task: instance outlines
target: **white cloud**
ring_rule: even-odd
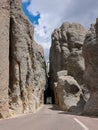
[[[54,29],[61,25],[64,21],[77,22],[81,23],[82,24],[86,27],[88,28],[92,22],[94,22],[96,17],[98,16],[98,0],[30,0],[31,3],[30,4],[27,8],[30,13],[36,16],[37,12],[40,12],[40,16],[41,16],[39,20],[39,25],[36,25],[35,28],[35,40],[45,48],[49,48],[51,43],[51,34]],[[23,2],[27,2],[29,0],[23,0]]]
[[[22,2],[28,2],[28,0],[22,0]]]
[[[38,11],[39,13],[40,11],[40,16],[41,16],[39,20],[39,25],[36,25],[35,28],[35,40],[45,48],[49,48],[51,43],[51,34],[53,30],[57,27],[61,25],[64,13],[64,11],[67,7],[68,9],[68,6],[71,0],[62,0],[62,3],[61,0],[52,0],[54,1],[50,0],[49,1],[45,0],[31,0],[31,4],[27,7],[28,10],[31,14],[36,15]]]

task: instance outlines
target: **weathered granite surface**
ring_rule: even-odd
[[[71,76],[77,81],[83,91],[86,91],[83,84],[83,76],[85,67],[84,64],[84,59],[82,55],[82,47],[85,39],[86,31],[86,30],[81,24],[77,23],[72,23],[66,22],[62,24],[60,28],[54,30],[54,32],[52,34],[52,42],[50,50],[50,83],[51,90],[54,91],[54,95],[55,94],[54,85],[55,82],[58,82],[57,76],[59,71],[66,71],[68,76],[70,75]],[[54,99],[57,100],[57,98]]]
[[[82,90],[80,86],[75,79],[71,76],[65,76],[61,75],[63,76],[58,76],[58,80],[57,85],[55,82],[55,94],[56,104],[59,105],[62,110],[68,111],[76,113],[81,113],[83,110],[85,104],[85,100],[83,99],[83,95]]]
[[[53,80],[54,83],[56,80],[57,72],[63,70],[68,70],[68,73],[76,78],[78,77],[74,76],[79,74],[74,74],[80,72],[82,76],[80,76],[80,79],[83,75],[84,67],[84,60],[82,56],[82,48],[86,33],[86,30],[81,24],[75,23],[70,24],[72,23],[64,22],[61,27],[57,29],[56,28],[52,34],[52,42],[50,50],[50,76]],[[75,69],[76,71],[77,65],[79,70],[76,72],[74,72]],[[75,67],[74,63],[75,65],[76,63],[76,69]],[[83,81],[78,81],[81,82]]]
[[[85,61],[85,68],[84,79],[85,85],[89,91],[90,93],[90,97],[88,101],[85,106],[84,110],[84,114],[91,115],[97,115],[98,117],[98,18],[96,19],[96,23],[95,25],[91,25],[91,27],[86,36],[86,37],[83,47],[83,54]]]
[[[21,7],[21,1],[19,0],[11,0],[10,19],[10,82],[9,86],[10,90],[10,109],[14,110],[16,114],[17,113],[23,113],[32,112],[34,111],[38,108],[44,103],[44,91],[46,83],[46,66],[43,51],[41,47],[35,42],[33,37],[34,35],[34,30],[31,24],[27,19],[23,13]]]
[[[44,92],[46,84],[46,65],[43,51],[42,47],[37,44],[34,40],[34,29],[32,25],[28,20],[24,14],[21,7],[21,0],[2,0],[4,1],[0,1],[0,14],[1,12],[0,21],[0,50],[0,60],[1,58],[0,65],[0,118],[5,118],[9,116],[9,115],[25,113],[33,112],[38,108],[44,103]]]
[[[8,94],[9,78],[9,24],[10,20],[9,19],[10,15],[9,11],[10,13],[10,4],[9,0],[3,0],[3,1],[1,0],[0,3],[0,118],[6,118],[9,114],[8,98]]]

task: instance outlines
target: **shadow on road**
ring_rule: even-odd
[[[48,109],[56,111],[62,111],[61,108],[54,104],[55,105],[51,105],[49,109],[48,107]]]
[[[64,111],[58,106],[54,104],[55,105],[50,106],[48,109],[55,111],[58,111],[58,114],[62,114],[69,115],[81,116],[85,117],[94,118],[98,117],[98,116],[93,116],[83,115],[82,113],[78,112],[72,112]]]

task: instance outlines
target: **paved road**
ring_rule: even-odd
[[[0,130],[98,130],[98,118],[94,118],[79,116],[74,115],[66,114],[62,111],[60,110],[55,106],[50,105],[46,105],[36,113],[35,114],[31,114],[15,118],[3,120],[0,120]]]

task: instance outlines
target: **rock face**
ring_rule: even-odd
[[[68,71],[67,72],[67,75],[73,76],[74,78],[82,88],[83,86],[83,75],[85,67],[84,66],[84,59],[82,55],[82,48],[86,33],[86,32],[85,28],[81,25],[77,23],[72,23],[64,22],[61,27],[57,29],[56,28],[52,34],[52,43],[50,51],[50,86],[53,92],[54,90],[54,83],[57,82],[58,82],[57,76],[57,72],[64,70]]]
[[[21,1],[19,0],[12,0],[11,3],[11,7],[10,26],[11,30],[10,31],[10,74],[10,107],[13,111],[14,109],[16,113],[22,113],[31,112],[37,109],[44,101],[43,96],[46,83],[46,70],[45,61],[42,48],[38,45],[35,42],[33,37],[34,33],[34,30],[31,25],[22,12],[21,7]]]
[[[91,115],[98,115],[98,19],[97,17],[96,24],[94,25],[92,25],[86,36],[86,37],[83,47],[83,53],[85,60],[85,68],[86,66],[84,76],[85,85],[89,91],[90,93],[90,97],[88,101],[85,106],[84,110],[84,114]]]
[[[8,102],[8,93],[9,77],[9,18],[10,14],[9,13],[10,9],[10,5],[9,0],[2,0],[4,1],[0,1],[0,60],[1,58],[0,65],[0,118],[2,117],[4,118],[8,116],[9,115],[8,112],[8,107],[9,109]]]
[[[67,67],[68,75],[70,75],[74,77],[78,82],[81,86],[83,83],[83,76],[85,68],[84,63],[84,59],[82,54],[82,50],[78,50],[80,51],[75,51],[71,52],[67,60]]]
[[[5,117],[9,116],[9,112],[11,114],[18,114],[23,113],[34,112],[38,107],[39,109],[40,105],[44,103],[44,92],[46,84],[46,66],[43,51],[41,47],[35,42],[33,37],[34,33],[34,30],[32,26],[23,13],[21,7],[21,0],[3,0],[3,3],[1,0],[0,5],[0,10],[1,14],[0,21],[0,42],[1,40],[0,56],[2,60],[2,62],[0,62],[0,117]]]
[[[82,57],[82,47],[85,37],[86,32],[85,28],[81,25],[76,23],[73,23],[73,24],[65,22],[66,23],[63,23],[61,27],[59,29],[55,29],[53,33],[52,34],[52,43],[50,51],[50,77],[53,78],[54,81],[56,81],[56,79],[57,75],[56,77],[58,71],[65,70],[69,69],[67,70],[69,71],[68,73],[75,77],[76,77],[75,74],[73,74],[74,69],[76,69],[75,66],[71,67],[70,62],[73,63],[77,64],[78,68],[80,69],[79,72],[80,70],[82,75],[83,74],[84,66],[84,61]],[[80,62],[82,63],[80,66]],[[68,58],[69,56],[69,60]],[[76,62],[78,63],[75,63]],[[71,70],[73,71],[70,71]]]
[[[55,85],[55,95],[57,99],[56,101],[56,105],[57,103],[63,110],[73,112],[81,112],[85,103],[84,99],[83,101],[82,91],[79,85],[75,79],[71,76],[59,76],[58,79],[57,85]]]

